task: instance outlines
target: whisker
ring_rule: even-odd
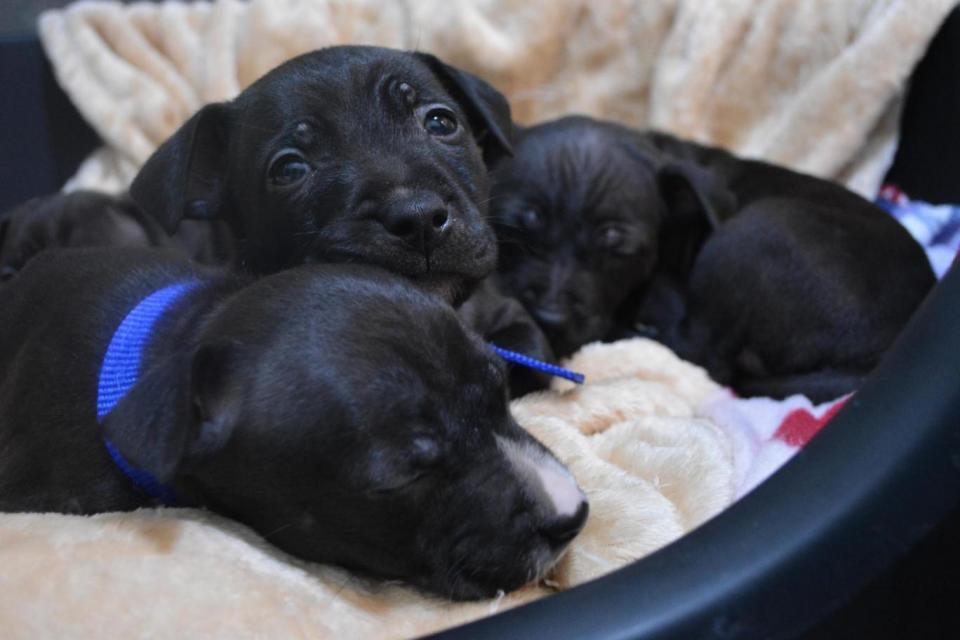
[[[270,537],[271,537],[282,531],[294,526],[295,523],[291,522],[286,524],[285,524],[268,533],[263,535],[264,539],[269,541]]]

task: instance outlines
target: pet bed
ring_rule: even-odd
[[[875,194],[895,146],[903,83],[951,3],[862,2],[856,3],[728,2],[724,3],[422,2],[383,6],[373,2],[245,3],[222,1],[209,4],[120,5],[88,2],[44,17],[40,30],[59,81],[106,145],[83,164],[70,186],[120,190],[150,151],[202,102],[228,98],[265,70],[296,53],[332,43],[363,42],[429,50],[489,78],[509,95],[522,122],[577,111],[660,128],[842,181],[864,194]],[[903,496],[940,478],[942,489],[904,507],[902,518],[933,522],[957,494],[956,477],[943,478],[945,455],[957,448],[936,419],[914,424],[919,411],[941,420],[957,407],[949,395],[893,393],[892,379],[912,366],[943,375],[943,364],[913,331],[827,432],[778,475],[696,532],[647,559],[599,580],[464,628],[464,632],[500,637],[551,633],[555,637],[703,634],[752,637],[769,630],[796,628],[838,602],[923,531],[893,542],[869,537],[886,519],[878,494],[853,491],[867,477]],[[547,592],[531,588],[491,602],[462,605],[430,600],[399,586],[368,584],[335,569],[306,565],[278,553],[241,526],[193,511],[142,512],[84,518],[31,514],[0,516],[0,614],[15,635],[99,636],[105,631],[157,635],[403,636],[421,633],[527,603]],[[520,421],[569,464],[594,503],[590,524],[553,576],[554,589],[580,584],[645,555],[699,526],[783,464],[840,408],[840,402],[814,408],[806,401],[737,400],[657,344],[641,340],[586,348],[570,364],[588,372],[588,386],[520,399],[513,407]],[[799,604],[770,589],[773,564],[783,571],[799,568],[799,590],[833,594]],[[944,321],[960,289],[955,272],[938,289],[917,323]],[[814,561],[831,543],[847,552],[848,575],[832,576]],[[898,484],[906,463],[924,461],[931,472]],[[895,449],[892,424],[917,427]],[[855,549],[858,532],[869,542]]]

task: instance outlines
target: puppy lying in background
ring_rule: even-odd
[[[0,281],[10,279],[33,257],[43,251],[56,248],[108,246],[119,247],[162,248],[181,251],[190,258],[206,264],[219,264],[229,262],[235,252],[233,239],[222,225],[204,221],[185,221],[172,236],[127,198],[89,191],[77,191],[69,193],[59,193],[36,198],[0,215]]]
[[[486,164],[510,153],[511,116],[507,99],[481,79],[445,64],[431,55],[373,47],[339,46],[304,54],[272,70],[231,101],[203,107],[153,154],[134,180],[129,195],[139,208],[135,217],[153,245],[158,235],[151,226],[153,220],[172,233],[200,220],[228,225],[237,243],[234,251],[221,240],[208,254],[260,276],[309,262],[346,262],[372,264],[400,273],[459,305],[496,266],[496,238],[486,219],[489,188]],[[488,287],[465,314],[475,330],[499,345],[545,361],[553,359],[546,339],[525,311]],[[545,387],[544,380],[517,370],[517,388]],[[105,238],[136,233],[127,217],[118,230],[86,234]],[[63,216],[61,225],[73,228],[75,216]],[[187,246],[192,255],[201,250],[194,241]],[[7,273],[23,265],[19,258]],[[489,318],[495,325],[476,324]],[[122,202],[107,208],[125,208]]]
[[[385,578],[400,579],[454,599],[476,598],[515,588],[543,575],[585,523],[588,504],[570,474],[547,450],[515,423],[508,411],[503,363],[484,343],[466,331],[450,306],[397,276],[372,267],[341,265],[302,267],[253,282],[207,275],[176,255],[158,251],[77,249],[40,254],[0,290],[0,511],[52,511],[83,514],[134,509],[162,501],[209,508],[249,525],[283,550],[309,560],[334,563]]]
[[[740,394],[782,397],[801,392],[819,403],[854,390],[880,359],[935,281],[922,249],[891,216],[841,186],[766,163],[740,159],[720,149],[701,146],[659,133],[639,133],[612,123],[571,116],[521,131],[513,158],[502,161],[494,173],[492,221],[500,239],[499,281],[505,292],[518,297],[545,330],[556,353],[566,356],[587,342],[632,334],[655,336],[682,357],[704,366],[717,381],[733,386]]]

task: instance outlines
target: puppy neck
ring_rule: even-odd
[[[135,385],[144,367],[145,353],[158,324],[163,316],[189,293],[201,285],[201,280],[191,279],[167,285],[149,294],[127,313],[116,329],[108,345],[99,373],[96,406],[98,424],[102,421]],[[108,438],[104,437],[103,442],[112,460],[134,484],[156,502],[167,505],[180,503],[173,488],[160,483],[153,475],[130,465]]]

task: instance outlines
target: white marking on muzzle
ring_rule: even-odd
[[[564,466],[551,455],[532,445],[508,439],[496,435],[497,445],[527,484],[534,496],[544,498],[552,505],[558,517],[573,516],[586,499],[572,475]]]

